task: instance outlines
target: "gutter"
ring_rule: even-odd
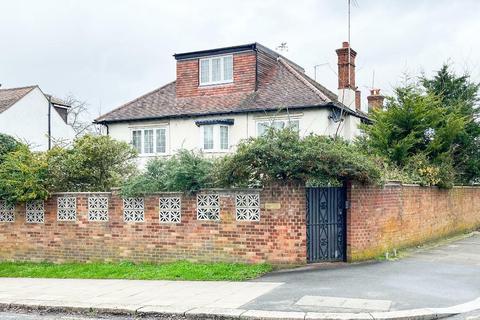
[[[162,120],[166,119],[189,118],[208,116],[237,114],[248,113],[258,113],[272,111],[287,110],[292,110],[316,108],[337,108],[344,111],[350,115],[358,117],[367,121],[372,121],[368,118],[355,112],[336,102],[327,102],[327,103],[318,105],[292,106],[282,108],[262,109],[246,109],[235,111],[218,112],[204,113],[193,113],[172,115],[160,116],[145,117],[139,118],[119,119],[109,120],[94,120],[93,123],[105,125],[108,123],[113,123],[134,122],[141,121]]]

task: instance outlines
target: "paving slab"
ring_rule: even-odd
[[[438,314],[430,309],[426,308],[424,309],[417,309],[397,311],[371,313],[371,316],[376,320],[428,320],[437,319],[441,317],[447,317],[455,314],[453,313],[446,313]]]
[[[373,318],[370,313],[325,313],[307,312],[306,315],[305,319],[308,320],[373,320]]]
[[[208,316],[221,317],[236,318],[240,318],[241,314],[245,313],[247,311],[243,309],[220,308],[207,308],[203,307],[205,308],[197,308],[190,310],[185,313],[188,316],[201,316],[205,317]]]
[[[255,310],[248,310],[239,317],[242,319],[264,319],[291,320],[299,319],[304,320],[306,314],[303,312],[293,312],[277,311]]]
[[[185,307],[181,307],[161,306],[145,306],[137,310],[137,313],[142,314],[149,314],[154,315],[159,314],[157,315],[166,314],[183,315],[188,311],[192,309],[193,308]]]
[[[379,311],[388,311],[390,308],[392,302],[388,300],[359,299],[347,298],[331,297],[319,296],[305,296],[295,303],[299,305],[322,307],[340,308],[353,309],[357,309]]]

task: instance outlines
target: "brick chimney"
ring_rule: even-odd
[[[374,110],[382,110],[383,108],[384,96],[380,94],[380,89],[372,89],[370,90],[370,94],[371,95],[367,96],[368,106],[368,111],[371,112]]]
[[[348,42],[343,42],[342,48],[336,50],[338,58],[338,100],[348,107],[352,108],[357,107],[356,100],[356,92],[355,92],[357,88],[355,84],[355,58],[357,54],[350,46]]]
[[[355,93],[355,108],[357,111],[361,111],[361,90],[356,90]]]

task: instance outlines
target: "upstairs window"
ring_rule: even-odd
[[[231,54],[226,56],[220,56],[200,59],[199,63],[200,69],[199,74],[199,78],[200,85],[209,85],[218,84],[229,83],[233,82],[233,57]]]

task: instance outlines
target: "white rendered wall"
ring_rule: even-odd
[[[322,135],[334,136],[338,130],[339,135],[348,140],[352,140],[361,133],[357,126],[360,124],[360,119],[356,117],[348,116],[341,123],[335,122],[329,118],[330,113],[330,109],[311,109],[309,110],[294,111],[287,113],[284,112],[279,114],[252,113],[237,115],[211,116],[191,118],[173,119],[162,121],[126,122],[109,124],[109,134],[112,138],[130,143],[132,138],[131,131],[136,129],[166,127],[167,129],[167,150],[166,155],[171,155],[180,149],[196,150],[200,152],[202,144],[202,139],[201,127],[196,126],[195,121],[200,120],[229,119],[234,119],[234,125],[229,126],[229,152],[234,151],[237,144],[243,139],[256,136],[256,122],[277,119],[286,119],[299,120],[299,128],[301,136],[305,136],[311,133]],[[139,158],[139,164],[142,168],[149,158],[156,157],[153,155],[141,155]],[[208,152],[207,155],[217,156],[226,154],[226,152]]]
[[[48,150],[48,101],[39,88],[35,88],[8,109],[0,114],[0,132],[10,135],[24,142],[29,144],[34,151],[44,151]],[[52,141],[56,140],[60,140],[69,142],[74,138],[75,134],[73,128],[65,123],[59,114],[52,107],[51,114],[51,125]]]

